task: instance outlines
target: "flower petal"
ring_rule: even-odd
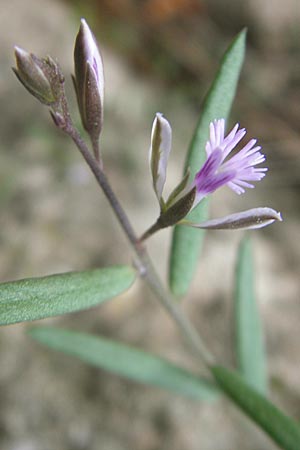
[[[250,181],[260,181],[265,175],[267,168],[255,167],[265,161],[265,156],[260,152],[261,147],[256,145],[257,139],[251,139],[237,152],[232,157],[230,154],[245,136],[247,131],[243,128],[239,129],[239,124],[236,124],[229,133],[225,137],[225,119],[219,119],[210,123],[210,138],[206,145],[207,160],[196,175],[192,185],[196,186],[197,190],[194,207],[207,195],[211,193],[223,185],[226,185],[236,193],[241,194],[245,192],[245,188],[253,188],[254,186]]]

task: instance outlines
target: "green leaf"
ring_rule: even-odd
[[[235,310],[236,332],[236,343],[238,364],[240,372],[248,383],[263,394],[267,392],[267,381],[266,366],[263,336],[260,317],[254,294],[254,284],[253,261],[251,244],[250,240],[246,236],[241,243],[239,248],[235,287]]]
[[[76,357],[85,362],[92,365],[139,382],[152,385],[200,400],[213,400],[218,394],[218,390],[212,383],[189,372],[159,357],[108,339],[70,331],[48,327],[36,327],[29,331],[30,335],[39,342],[46,345],[51,348]]]
[[[287,416],[268,400],[248,385],[239,374],[222,367],[216,366],[211,368],[213,374],[220,387],[235,404],[258,425],[284,450],[300,450],[300,426],[292,419]]]
[[[25,321],[35,320],[76,311],[94,306],[103,302],[115,296],[128,289],[135,279],[135,272],[131,267],[125,266],[116,266],[105,268],[82,272],[73,272],[48,276],[40,278],[32,278],[0,284],[0,325],[5,325]]]
[[[215,119],[223,118],[227,119],[235,94],[238,80],[244,58],[246,30],[242,30],[237,36],[228,49],[223,58],[219,70],[211,87],[205,98],[200,119],[197,125],[196,130],[190,145],[186,162],[185,171],[188,166],[191,171],[191,180],[195,175],[200,168],[205,160],[205,144],[209,136],[209,123]],[[173,293],[177,296],[181,296],[186,293],[192,280],[198,260],[200,248],[204,237],[204,231],[183,226],[176,226],[174,230],[172,244],[170,260],[169,279],[170,287]],[[187,216],[187,220],[197,223],[207,219],[208,213],[208,202],[204,200]]]

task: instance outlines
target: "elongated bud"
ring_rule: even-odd
[[[150,169],[152,176],[154,190],[159,201],[161,203],[163,189],[166,179],[166,173],[168,160],[171,149],[172,135],[172,130],[169,122],[165,119],[161,113],[157,113],[153,123],[151,135],[151,142],[149,154]]]
[[[79,108],[83,125],[93,141],[97,141],[99,137],[102,128],[103,118],[104,82],[103,65],[101,56],[94,36],[85,20],[81,18],[81,25],[76,39],[74,51],[74,60],[75,72],[74,83],[76,91]]]
[[[276,221],[283,221],[280,213],[270,208],[266,207],[252,209],[229,215],[224,217],[203,222],[198,224],[186,221],[182,221],[182,224],[191,226],[196,228],[214,230],[225,230],[248,229],[256,229],[264,227],[269,225]]]
[[[50,58],[40,59],[34,55],[27,52],[19,47],[15,47],[16,66],[13,70],[18,78],[28,91],[44,104],[51,106],[58,100],[53,83],[57,71],[54,62]]]

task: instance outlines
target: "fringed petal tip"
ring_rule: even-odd
[[[250,139],[241,149],[231,156],[231,152],[237,147],[246,134],[246,128],[239,129],[239,124],[236,124],[229,133],[225,136],[225,119],[218,119],[210,123],[210,128],[209,139],[206,145],[206,149],[207,159],[203,166],[196,175],[194,182],[197,188],[197,193],[194,207],[207,195],[212,193],[222,185],[226,185],[232,189],[235,193],[240,194],[244,193],[246,188],[253,188],[254,186],[250,181],[260,181],[264,176],[268,168],[255,167],[265,161],[265,156],[260,152],[261,147],[256,145],[257,139]],[[220,175],[223,175],[222,182],[220,182]]]

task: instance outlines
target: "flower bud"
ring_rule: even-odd
[[[153,123],[151,135],[151,141],[149,153],[150,170],[151,170],[154,191],[160,203],[162,200],[162,193],[166,179],[167,164],[171,149],[172,135],[172,130],[169,122],[165,119],[161,113],[157,113]]]
[[[231,230],[242,229],[246,230],[251,229],[258,229],[269,225],[276,221],[282,221],[281,214],[271,208],[265,207],[260,207],[228,215],[224,217],[203,222],[198,224],[186,221],[182,221],[182,224],[191,226],[196,228],[214,230]]]
[[[38,100],[47,105],[51,105],[56,102],[56,97],[51,84],[52,74],[51,73],[51,69],[55,69],[51,65],[52,63],[49,59],[45,60],[40,59],[33,55],[18,47],[15,47],[16,66],[13,70],[20,81],[31,94],[35,96]]]
[[[101,56],[94,36],[85,20],[81,18],[81,25],[76,39],[74,51],[74,56],[75,74],[74,81],[80,113],[83,125],[94,141],[98,139],[102,128],[103,116],[104,82],[103,65]]]

